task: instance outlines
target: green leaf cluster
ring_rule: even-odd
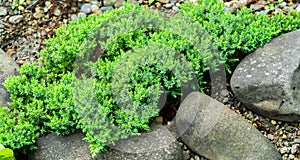
[[[10,77],[5,81],[4,85],[10,93],[10,98],[12,101],[9,106],[9,108],[0,108],[1,119],[0,128],[0,139],[1,143],[13,149],[22,149],[24,146],[30,149],[34,149],[35,139],[44,133],[55,132],[58,134],[69,134],[75,131],[77,123],[76,118],[77,116],[73,106],[72,91],[72,82],[73,76],[71,73],[62,75],[58,77],[53,76],[53,74],[48,74],[46,70],[42,67],[30,63],[22,66],[19,71],[20,75],[18,76]]]
[[[3,160],[14,160],[14,154],[12,150],[8,148],[5,148],[1,143],[0,146],[0,159]]]

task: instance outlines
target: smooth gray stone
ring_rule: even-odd
[[[183,160],[183,154],[178,142],[173,134],[164,126],[160,124],[153,124],[150,131],[143,133],[139,136],[133,136],[129,138],[122,140],[118,141],[115,146],[111,146],[105,154],[101,155],[104,159],[111,160]]]
[[[19,67],[12,58],[9,57],[6,52],[4,52],[1,48],[0,51],[0,106],[7,106],[10,101],[9,94],[6,89],[3,85],[3,82],[5,82],[7,78],[11,76],[18,75],[17,70]]]
[[[255,128],[239,115],[225,106],[221,103],[200,92],[193,92],[188,95],[179,108],[176,117],[175,125],[182,140],[188,147],[196,153],[209,159],[216,160],[278,160],[282,158],[276,150],[272,143],[267,139]]]

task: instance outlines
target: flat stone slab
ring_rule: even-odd
[[[269,43],[253,52],[243,59],[234,72],[231,81],[231,87],[234,94],[246,107],[255,112],[270,118],[286,121],[300,121],[300,29],[275,38]]]
[[[192,150],[196,153],[212,160],[278,160],[282,159],[279,153],[268,139],[263,136],[260,132],[239,115],[225,106],[221,103],[200,92],[193,92],[188,95],[179,108],[176,116],[175,123],[179,135],[184,143]]]
[[[8,105],[8,102],[10,102],[9,94],[3,85],[3,82],[10,76],[17,75],[17,69],[19,68],[17,64],[15,63],[13,59],[8,56],[1,48],[0,51],[0,106],[4,106],[3,107]]]

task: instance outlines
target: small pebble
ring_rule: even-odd
[[[164,7],[168,9],[171,8],[172,8],[173,5],[169,3],[167,4],[165,4]]]
[[[26,3],[28,6],[32,4],[32,1],[30,0],[26,0]]]
[[[300,143],[300,138],[295,138],[294,141],[294,143]]]
[[[291,154],[295,154],[297,151],[297,147],[298,149],[299,144],[293,144],[291,148]]]
[[[281,148],[280,149],[280,153],[283,154],[288,153],[288,148],[287,147],[283,147]]]
[[[259,14],[263,14],[267,15],[269,11],[267,10],[263,10],[259,12]]]
[[[298,5],[295,10],[299,12],[300,10],[300,5]]]
[[[290,154],[289,157],[290,159],[294,159],[296,157],[294,155]]]
[[[112,6],[117,3],[118,0],[103,0],[104,7],[105,6]]]
[[[160,2],[156,2],[155,5],[156,8],[160,9],[162,6]]]
[[[34,18],[38,19],[44,16],[43,12],[35,12],[33,15]]]
[[[172,10],[176,11],[176,12],[180,9],[176,6],[172,6]]]
[[[17,24],[18,23],[22,20],[23,16],[21,15],[15,15],[13,16],[12,16],[9,18],[9,22],[13,24]]]
[[[268,134],[267,137],[269,140],[273,140],[274,138],[275,137],[271,134]]]
[[[46,1],[45,4],[45,6],[49,9],[52,5],[51,1]]]
[[[287,3],[285,2],[283,2],[278,5],[280,8],[286,7],[284,6],[287,6]]]
[[[170,2],[170,0],[157,0],[158,2],[166,4]]]
[[[96,1],[91,1],[91,5],[95,5],[99,7],[100,7],[100,2]]]
[[[5,16],[9,13],[8,12],[6,7],[0,7],[0,16]]]
[[[200,157],[197,155],[194,156],[195,160],[200,160]]]
[[[71,16],[71,20],[76,21],[78,17],[76,14],[72,14]]]
[[[91,8],[91,4],[87,3],[85,4],[83,4],[81,8],[81,12],[86,13],[84,14],[88,14],[92,12]]]
[[[19,10],[18,9],[14,9],[13,11],[14,15],[15,15],[19,14]]]
[[[285,7],[284,6],[282,10],[287,13],[291,12],[293,9],[293,7],[286,7],[288,6]]]
[[[79,14],[78,12],[78,17],[83,17],[81,18],[86,17],[86,14],[81,12]]]
[[[55,8],[54,13],[55,16],[60,16],[61,12],[59,9],[60,8]]]
[[[285,146],[289,146],[290,143],[286,141],[284,141],[283,144]]]
[[[189,159],[190,157],[190,150],[185,150],[187,151],[183,151],[183,155],[184,159]]]
[[[96,13],[100,10],[98,6],[94,5],[91,5],[91,11],[94,13]]]

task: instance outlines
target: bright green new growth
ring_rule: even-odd
[[[0,146],[0,159],[3,160],[14,160],[14,154],[12,150],[8,148],[5,148],[1,143]]]
[[[162,93],[162,88],[170,95],[174,97],[181,96],[181,89],[183,85],[194,78],[203,79],[202,73],[210,68],[204,63],[211,62],[210,65],[221,63],[218,59],[214,59],[215,51],[210,38],[195,22],[187,20],[181,16],[177,16],[167,21],[163,19],[163,14],[142,8],[134,9],[120,14],[115,19],[105,21],[95,29],[83,43],[82,48],[74,64],[75,68],[74,72],[78,79],[74,84],[74,93],[75,107],[78,112],[80,126],[87,135],[85,139],[90,142],[91,150],[94,156],[104,150],[106,145],[113,145],[114,141],[120,138],[125,138],[129,135],[137,135],[144,130],[149,130],[149,123],[152,118],[158,116],[159,110],[157,106],[159,98]],[[193,72],[193,68],[197,68],[198,72]],[[200,81],[201,86],[204,82]]]
[[[237,61],[239,58],[243,58],[247,54],[262,46],[273,38],[283,33],[291,31],[300,28],[300,12],[294,11],[290,12],[287,16],[281,13],[275,15],[270,18],[268,15],[252,13],[251,9],[245,7],[239,10],[238,9],[235,15],[229,12],[225,13],[225,7],[222,1],[218,0],[199,0],[197,5],[187,2],[182,5],[179,11],[181,13],[200,23],[205,29],[215,40],[215,44],[218,48],[223,61],[226,62],[226,69],[230,74],[235,65],[233,62]]]
[[[33,64],[24,64],[19,70],[20,76],[9,77],[4,84],[4,85],[11,94],[10,97],[13,102],[9,104],[11,109],[5,108],[0,108],[1,121],[0,126],[0,142],[4,145],[13,149],[20,149],[25,146],[30,147],[27,149],[35,149],[33,145],[36,138],[45,133],[54,132],[58,134],[69,134],[74,131],[77,124],[76,119],[76,114],[74,110],[72,96],[72,74],[68,73],[69,74],[60,75],[60,77],[48,73],[42,68]]]

